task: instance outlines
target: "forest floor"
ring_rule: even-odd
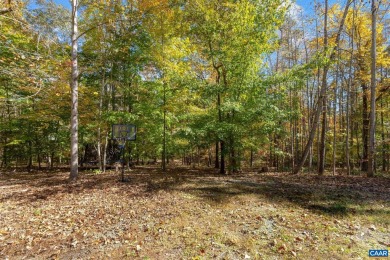
[[[176,169],[164,174],[156,168],[142,167],[127,173],[128,182],[118,182],[119,175],[114,173],[96,174],[81,171],[78,182],[68,183],[68,172],[0,172],[0,259],[220,259],[368,259],[368,249],[387,249],[390,245],[390,178],[381,177],[371,178],[352,176],[329,176],[303,175],[293,176],[282,173],[260,173],[248,172],[237,175],[219,175],[212,169]]]

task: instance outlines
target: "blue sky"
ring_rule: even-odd
[[[61,4],[66,7],[71,8],[70,1],[71,0],[55,0],[53,1],[59,4]]]
[[[296,0],[296,4],[303,8],[306,15],[307,14],[312,14],[314,11],[314,2],[316,1],[300,0]],[[344,6],[345,5],[347,1],[345,0],[328,0],[328,5],[331,6],[336,3],[338,3],[342,6]],[[325,0],[317,0],[317,3],[319,3],[322,5],[324,5]]]
[[[297,4],[302,7],[305,11],[307,11],[313,8],[313,1],[301,0],[297,0],[296,3]]]

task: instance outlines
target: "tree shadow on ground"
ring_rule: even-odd
[[[202,199],[208,203],[226,203],[234,199],[238,196],[251,194],[275,203],[282,202],[292,203],[316,213],[323,214],[344,216],[350,214],[370,214],[375,215],[382,214],[386,215],[390,214],[390,210],[384,206],[379,209],[370,206],[379,203],[386,205],[390,205],[390,179],[385,177],[369,178],[364,177],[303,175],[293,176],[286,174],[252,174],[254,173],[228,176],[213,174],[203,174],[202,176],[192,175],[186,176],[184,181],[179,181],[170,179],[151,180],[149,187],[148,192],[155,192],[159,190],[174,190],[188,193]]]
[[[192,187],[182,189],[207,201],[211,200],[218,203],[224,203],[234,199],[237,195],[254,194],[271,202],[285,202],[292,203],[316,213],[334,215],[361,214],[390,214],[390,210],[385,206],[380,209],[374,209],[369,207],[376,202],[389,205],[390,201],[390,179],[381,177],[376,178],[333,176],[325,176],[319,177],[315,175],[297,176],[292,176],[285,174],[244,175],[229,177],[222,183],[207,184],[200,182]]]
[[[0,173],[0,203],[12,200],[19,204],[28,203],[40,200],[46,200],[58,195],[65,196],[68,194],[75,194],[79,193],[105,189],[120,193],[125,196],[148,196],[156,191],[169,187],[173,187],[186,180],[186,175],[193,175],[200,176],[206,174],[201,170],[196,170],[185,168],[168,169],[166,172],[162,172],[158,167],[139,167],[125,172],[126,182],[122,182],[120,172],[110,171],[103,174],[96,174],[90,171],[79,172],[79,179],[75,182],[69,182],[69,173],[61,171],[12,172]]]
[[[6,193],[0,191],[0,202],[11,200],[21,203],[32,202],[39,200],[48,200],[55,196],[65,196],[72,193],[88,192],[95,189],[106,189],[110,192],[117,192],[125,196],[150,196],[162,190],[170,192],[178,191],[188,193],[197,197],[208,203],[215,203],[222,204],[233,200],[238,196],[251,194],[275,203],[282,202],[292,203],[316,213],[333,215],[362,214],[390,214],[388,207],[390,203],[390,179],[382,177],[374,178],[339,176],[330,176],[304,175],[293,176],[279,173],[265,174],[246,173],[237,175],[220,175],[213,169],[193,169],[183,168],[169,169],[164,173],[156,167],[141,167],[125,173],[130,182],[119,182],[120,177],[119,173],[113,174],[93,174],[87,172],[80,174],[80,179],[74,183],[68,183],[68,174],[63,172],[0,174],[0,188],[7,189]],[[387,206],[380,209],[368,207],[374,202],[380,202]]]

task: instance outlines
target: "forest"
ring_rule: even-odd
[[[0,259],[361,259],[388,254],[390,222],[390,2],[386,0],[295,0],[0,0]],[[117,139],[122,133],[113,128],[119,125],[134,126],[131,140]]]
[[[339,171],[349,174],[388,172],[390,165],[389,69],[390,63],[388,1],[369,3],[357,0],[331,4],[313,2],[314,13],[307,15],[293,3],[282,1],[167,1],[75,1],[72,11],[52,1],[41,0],[33,5],[26,1],[11,1],[3,5],[1,16],[0,143],[1,167],[50,167],[73,164],[73,168],[91,162],[102,171],[117,158],[116,143],[111,140],[111,124],[132,124],[137,126],[137,141],[128,143],[125,156],[127,162],[141,163],[158,162],[164,170],[174,160],[187,164],[200,164],[220,169],[221,173],[240,171],[244,167],[267,167],[280,171],[316,171],[320,174]]]

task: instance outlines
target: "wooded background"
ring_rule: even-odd
[[[221,173],[238,171],[244,167],[273,167],[278,171],[317,171],[322,175],[325,170],[350,174],[364,172],[371,176],[376,172],[390,171],[390,93],[389,1],[349,1],[329,6],[327,0],[314,2],[314,13],[306,14],[293,3],[271,0],[200,0],[82,1],[72,0],[73,11],[51,1],[41,0],[33,4],[27,1],[3,1],[0,10],[0,143],[1,167],[49,168],[69,164],[71,160],[70,121],[72,111],[72,136],[79,135],[72,144],[75,165],[96,164],[102,172],[108,164],[117,160],[117,144],[110,140],[111,124],[129,122],[138,126],[137,141],[128,143],[126,158],[136,163],[159,162],[164,170],[167,163],[179,160],[184,164],[196,164],[219,168]]]

